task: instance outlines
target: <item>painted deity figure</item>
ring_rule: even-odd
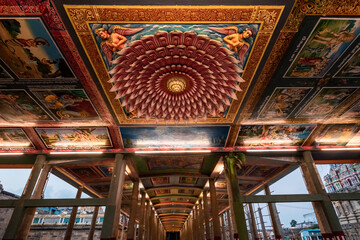
[[[112,30],[111,31],[104,28],[99,28],[95,29],[95,34],[99,36],[102,40],[101,45],[100,43],[101,49],[105,55],[109,63],[111,62],[114,51],[115,52],[122,50],[125,46],[127,40],[128,39],[124,36],[134,34],[144,29],[142,28],[127,28],[116,25],[112,28]]]
[[[240,34],[238,28],[235,26],[228,26],[230,27],[225,27],[221,28],[217,27],[209,27],[209,29],[213,30],[220,33],[227,35],[227,36],[223,38],[224,42],[226,42],[229,48],[238,54],[240,62],[240,63],[244,63],[244,58],[246,53],[250,47],[249,43],[244,40],[255,36],[255,32],[253,28],[245,28]]]

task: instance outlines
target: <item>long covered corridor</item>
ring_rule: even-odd
[[[2,239],[27,239],[38,207],[73,207],[63,239],[71,239],[78,207],[96,207],[87,239],[93,239],[99,209],[104,209],[99,239],[177,240],[232,239],[281,239],[285,237],[275,203],[311,202],[323,240],[346,239],[332,202],[360,200],[360,193],[327,193],[314,164],[360,163],[360,5],[358,1],[321,1],[285,0],[252,2],[227,0],[220,3],[211,0],[192,5],[187,1],[168,1],[150,2],[145,0],[119,3],[110,0],[85,2],[78,0],[4,0],[0,5],[0,168],[28,168],[32,171],[19,199],[0,200],[0,208],[13,210]],[[299,168],[309,194],[271,194],[272,184]],[[47,199],[43,197],[50,172],[76,188],[78,192],[75,199]],[[267,205],[271,222],[271,237],[266,230],[258,203]],[[84,192],[92,198],[80,198]],[[256,195],[263,190],[265,195]]]

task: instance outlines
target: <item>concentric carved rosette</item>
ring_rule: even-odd
[[[211,123],[232,123],[237,115],[240,106],[279,20],[283,10],[283,6],[248,6],[244,7],[234,6],[190,7],[181,6],[171,7],[153,7],[145,6],[141,7],[133,6],[129,7],[89,6],[67,6],[65,8],[77,34],[94,68],[104,90],[120,124],[143,124],[188,122]],[[110,68],[104,59],[99,44],[89,24],[116,24],[124,27],[128,24],[138,24],[138,28],[143,24],[156,24],[208,24],[215,27],[219,24],[230,26],[244,24],[258,24],[259,26],[247,56],[246,64],[238,71],[232,71],[238,68],[239,57],[241,48],[230,48],[225,41],[225,37],[230,34],[221,35],[217,42],[207,35],[207,44],[212,43],[219,50],[226,53],[226,60],[214,55],[215,51],[210,53],[207,48],[197,49],[199,56],[192,56],[184,54],[174,54],[169,52],[172,45],[176,51],[189,50],[190,46],[183,44],[173,44],[169,42],[167,46],[163,46],[167,56],[158,58],[156,68],[150,64],[139,64],[152,56],[145,54],[137,54],[134,60],[127,62],[132,66],[123,68],[117,67]],[[112,64],[122,62],[126,57],[125,50],[130,51],[132,44],[140,40],[134,40],[128,37],[125,48],[118,52],[121,58],[108,62]],[[119,79],[133,79],[138,85],[134,88],[132,84],[119,81]],[[159,49],[146,48],[147,51],[154,51],[154,54],[160,54]],[[156,98],[155,102],[144,98],[144,94]],[[144,71],[137,69],[132,71],[133,66],[144,66]],[[178,29],[169,29],[166,34],[174,31]],[[125,68],[129,75],[123,75]],[[189,34],[185,30],[182,35]],[[146,81],[152,83],[146,86]],[[137,73],[130,76],[130,72]],[[168,65],[163,65],[166,60]],[[233,74],[229,74],[230,70]]]

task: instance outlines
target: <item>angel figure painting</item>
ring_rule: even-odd
[[[109,28],[103,27],[95,28],[94,31],[97,37],[101,39],[100,46],[101,50],[106,57],[105,61],[108,68],[111,64],[111,62],[115,53],[120,51],[124,48],[127,41],[126,35],[132,35],[144,29],[142,28],[127,28],[117,25],[112,26],[114,27]]]
[[[229,48],[231,50],[238,54],[238,60],[239,58],[241,64],[243,64],[245,59],[245,55],[250,48],[250,43],[249,43],[244,39],[254,38],[256,34],[254,29],[250,27],[243,29],[240,33],[238,27],[234,26],[230,26],[228,27],[209,27],[209,29],[217,32],[226,35],[223,39]]]

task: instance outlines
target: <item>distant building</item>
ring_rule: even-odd
[[[8,208],[0,208],[0,239],[2,239],[9,221],[11,217],[13,210],[14,209]],[[20,197],[12,193],[5,191],[2,184],[0,184],[0,200],[6,200],[17,199]]]
[[[332,164],[329,173],[324,178],[326,188],[329,193],[337,193],[356,192],[360,192],[360,164]],[[360,201],[337,201],[332,203],[335,208],[341,224],[344,231],[346,235],[349,240],[360,240]]]

